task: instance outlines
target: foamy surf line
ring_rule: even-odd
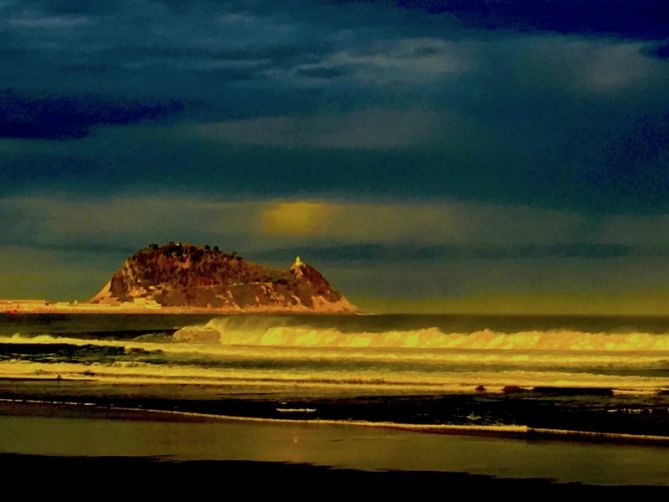
[[[520,385],[495,383],[483,385],[472,382],[422,382],[385,380],[376,378],[366,379],[347,378],[333,379],[310,377],[298,378],[244,377],[169,376],[146,375],[134,373],[122,374],[79,373],[71,374],[55,371],[36,374],[26,373],[6,374],[0,373],[0,381],[17,382],[101,383],[131,385],[140,387],[173,385],[199,387],[219,387],[252,388],[259,387],[280,390],[289,388],[334,390],[342,388],[392,393],[429,392],[441,395],[458,394],[485,396],[491,395],[543,395],[560,397],[579,396],[664,396],[669,394],[667,386],[638,388],[582,385],[547,386],[542,384],[522,383]]]
[[[314,374],[295,376],[284,376],[258,371],[247,371],[240,374],[219,372],[206,370],[189,373],[178,371],[172,374],[156,373],[156,367],[115,366],[107,367],[70,364],[59,365],[35,363],[0,363],[0,382],[58,382],[64,385],[79,383],[85,384],[100,383],[158,387],[170,385],[191,386],[252,388],[257,387],[280,389],[353,389],[395,393],[426,392],[441,394],[493,395],[600,396],[665,396],[669,394],[669,386],[666,379],[655,379],[615,381],[606,378],[602,381],[569,380],[565,374],[558,374],[562,381],[550,385],[543,379],[507,375],[497,378],[490,374],[473,375],[456,373],[444,376],[440,379],[429,378],[383,378],[378,375],[344,375]]]
[[[631,434],[530,427],[525,425],[466,425],[444,424],[416,424],[386,421],[272,418],[254,417],[151,408],[120,406],[106,406],[95,403],[51,400],[17,399],[0,398],[0,405],[21,405],[45,407],[63,407],[74,408],[83,413],[92,415],[93,411],[114,413],[125,412],[132,414],[135,419],[143,418],[150,420],[152,415],[163,418],[182,419],[246,423],[318,426],[339,426],[382,429],[433,434],[472,436],[483,436],[507,439],[544,440],[558,440],[584,442],[602,442],[640,444],[669,447],[669,436]],[[95,418],[118,419],[118,417],[108,416],[101,417],[95,412]]]

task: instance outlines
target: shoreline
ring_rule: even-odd
[[[215,382],[199,381],[182,382],[178,381],[144,382],[99,378],[82,374],[81,379],[59,378],[55,375],[24,379],[8,378],[0,379],[0,402],[6,402],[6,410],[29,402],[50,405],[68,404],[68,414],[79,405],[86,405],[87,414],[96,409],[102,414],[121,408],[138,412],[150,410],[174,417],[190,415],[218,419],[228,417],[246,421],[246,417],[259,420],[272,419],[295,423],[303,419],[305,423],[361,424],[370,427],[380,426],[406,428],[424,432],[502,435],[520,435],[526,438],[551,438],[586,441],[665,444],[669,435],[667,428],[667,396],[663,394],[620,395],[598,393],[593,395],[568,392],[516,393],[449,392],[444,390],[422,389],[352,387],[348,385],[317,385],[312,383],[296,386],[289,383],[236,381]]]
[[[58,416],[58,410],[79,418],[128,419],[150,421],[154,420],[179,422],[183,421],[230,422],[316,426],[326,426],[382,429],[428,434],[487,437],[503,439],[562,441],[581,443],[585,442],[659,446],[669,448],[669,436],[546,428],[523,425],[467,425],[445,424],[424,424],[383,421],[333,419],[277,418],[220,414],[179,410],[168,410],[156,408],[109,405],[103,405],[93,402],[84,402],[49,400],[0,398],[0,416]]]

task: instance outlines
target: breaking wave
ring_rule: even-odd
[[[376,332],[360,331],[346,332],[334,327],[326,327],[292,324],[287,320],[249,318],[241,320],[232,318],[216,318],[202,325],[187,326],[176,331],[171,339],[175,342],[219,344],[229,346],[295,347],[409,349],[491,350],[570,352],[574,351],[666,352],[669,358],[669,336],[649,333],[593,333],[567,330],[525,331],[506,333],[485,329],[471,332],[447,333],[436,327],[404,330],[389,330]]]

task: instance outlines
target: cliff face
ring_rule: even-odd
[[[230,311],[311,312],[354,313],[358,311],[315,269],[297,259],[289,269],[275,269],[247,261],[233,253],[226,253],[216,248],[202,247],[184,243],[170,243],[163,246],[152,245],[129,257],[97,295],[91,299],[91,303],[111,304],[138,303],[156,303],[165,307],[195,307]]]

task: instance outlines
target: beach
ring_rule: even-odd
[[[211,484],[222,475],[233,485],[258,476],[286,483],[320,482],[341,486],[348,482],[387,488],[388,493],[414,483],[436,487],[444,483],[474,490],[526,490],[536,493],[607,493],[624,486],[631,490],[667,490],[669,473],[665,460],[669,447],[669,385],[666,374],[668,318],[525,318],[436,316],[234,316],[214,318],[203,316],[40,316],[6,316],[0,324],[0,462],[5,472],[20,475],[35,468],[44,476],[73,469],[87,472],[86,480],[101,479],[111,470],[119,476],[194,479]]]

